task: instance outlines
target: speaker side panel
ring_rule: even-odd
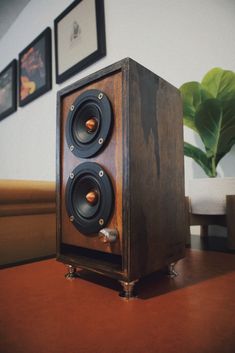
[[[106,253],[122,255],[122,162],[122,84],[122,72],[118,71],[110,75],[102,78],[77,89],[74,89],[61,98],[60,107],[60,150],[59,163],[60,183],[59,188],[60,208],[59,213],[60,223],[59,228],[60,234],[60,238],[59,242],[65,244],[93,250],[101,251]],[[66,185],[72,171],[78,166],[87,161],[98,163],[105,171],[108,175],[112,183],[115,198],[112,215],[106,227],[110,228],[114,228],[118,230],[119,236],[118,241],[112,244],[105,244],[100,241],[97,234],[86,235],[78,231],[70,220],[69,214],[66,209]],[[91,89],[100,90],[107,96],[111,104],[113,113],[113,129],[110,137],[103,149],[96,155],[90,158],[82,158],[78,157],[70,151],[66,138],[66,124],[69,112],[71,107],[77,98],[84,92]]]
[[[130,67],[130,120],[129,129],[130,151],[130,206],[131,211],[130,220],[130,253],[131,259],[130,280],[142,277],[184,257],[186,233],[184,183],[183,136],[182,109],[181,99],[178,90],[164,80],[138,64],[132,61]]]

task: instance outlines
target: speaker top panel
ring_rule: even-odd
[[[70,107],[67,120],[66,129],[66,139],[71,152],[77,156],[83,158],[87,158],[95,155],[102,149],[111,133],[112,123],[112,109],[108,98],[102,91],[94,89],[90,89],[78,96]]]

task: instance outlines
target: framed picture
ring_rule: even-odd
[[[19,105],[22,106],[32,101],[51,89],[52,85],[51,62],[51,29],[48,27],[31,43],[19,54]]]
[[[5,118],[11,114],[16,111],[17,107],[17,61],[14,59],[0,74],[0,120],[1,120]]]
[[[106,55],[105,27],[104,4],[103,0],[76,0],[54,20],[55,34],[55,46],[56,68],[56,83],[60,83],[82,70]]]

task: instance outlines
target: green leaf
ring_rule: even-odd
[[[202,103],[199,108],[195,115],[195,124],[202,140],[205,146],[207,153],[207,157],[215,159],[215,167],[221,159],[229,152],[234,143],[235,135],[235,97],[234,99],[227,101],[222,102],[217,99],[210,99]]]
[[[209,99],[200,105],[198,110],[195,115],[195,124],[197,127],[200,136],[205,146],[207,152],[207,156],[210,157],[215,156],[217,149],[220,133],[222,121],[222,110],[221,103],[216,99]]]
[[[210,70],[204,77],[201,83],[202,89],[204,89],[209,92],[212,96],[212,97],[217,98],[220,100],[224,100],[224,99],[228,100],[234,98],[235,96],[235,73],[231,71],[227,70],[224,70],[220,68],[215,68],[211,70]]]
[[[192,82],[194,81],[183,84],[180,88],[180,90],[183,102],[183,119],[184,125],[192,129],[196,132],[198,132],[197,129],[195,125],[195,114],[202,101],[210,97],[209,93],[204,90],[201,86],[199,82]]]
[[[201,83],[195,82],[190,82],[183,84],[180,88],[183,101],[184,124],[192,129],[199,134],[204,145],[206,153],[195,147],[189,144],[185,143],[185,155],[193,158],[204,170],[208,176],[216,176],[216,167],[219,162],[231,149],[235,142],[235,73],[231,71],[218,68],[214,68],[205,75]]]
[[[211,161],[207,156],[205,152],[204,152],[200,149],[190,144],[191,143],[184,142],[184,155],[193,159],[198,165],[202,167],[202,168],[209,177],[214,177],[217,175],[213,173],[211,166]]]
[[[219,142],[218,144],[216,160],[216,166],[220,160],[230,151],[232,147],[235,143],[235,97],[234,99],[227,101],[222,102],[222,106],[223,116],[221,129]]]

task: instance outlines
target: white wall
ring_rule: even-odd
[[[127,56],[131,57],[178,87],[183,83],[190,80],[200,80],[205,73],[213,67],[218,66],[235,71],[235,1],[230,0],[105,0],[107,56],[60,85],[56,85],[53,65],[53,89],[36,100],[22,108],[18,108],[17,112],[0,122],[0,178],[15,179],[55,179],[55,142],[56,120],[56,92],[63,87],[93,72]],[[31,0],[0,42],[0,71],[41,32],[48,26],[53,27],[53,20],[73,1],[69,0]],[[234,148],[221,164],[220,173],[228,176],[235,175]],[[194,174],[202,173],[190,159],[186,159],[186,179],[190,178]],[[194,141],[194,136],[190,131],[185,129],[185,137],[189,141]],[[53,63],[54,65],[54,44],[53,46]]]

